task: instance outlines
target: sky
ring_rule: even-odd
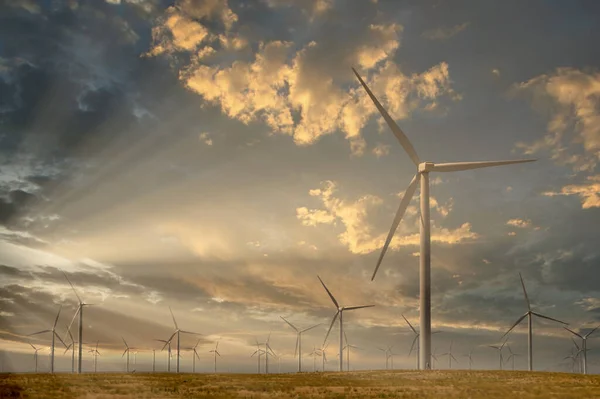
[[[84,371],[94,368],[90,348],[99,342],[99,371],[124,371],[122,338],[138,352],[135,370],[151,370],[153,348],[157,354],[157,369],[165,370],[166,356],[156,339],[167,339],[174,330],[170,306],[180,328],[202,335],[182,335],[182,349],[198,345],[197,371],[212,371],[211,350],[219,339],[220,371],[254,372],[256,342],[269,339],[284,372],[296,370],[295,333],[279,316],[302,328],[321,324],[303,336],[303,360],[308,371],[314,366],[308,353],[322,344],[335,308],[317,279],[318,274],[342,305],[376,305],[344,314],[347,339],[361,349],[351,353],[351,369],[385,368],[385,359],[378,347],[393,345],[395,368],[414,368],[415,355],[408,356],[413,336],[402,316],[419,326],[418,190],[373,283],[370,278],[400,199],[415,171],[414,166],[351,71],[355,68],[406,134],[423,160],[441,162],[537,158],[531,163],[431,176],[432,257],[432,317],[434,354],[447,352],[451,342],[460,367],[468,367],[465,354],[473,350],[474,368],[498,368],[498,356],[490,346],[527,310],[519,279],[521,272],[535,311],[567,322],[572,330],[586,333],[600,323],[600,251],[597,243],[600,214],[600,54],[596,51],[600,28],[600,4],[594,1],[533,1],[239,0],[6,0],[0,3],[0,343],[2,371],[33,371],[33,345],[48,348],[50,335],[26,335],[50,328],[62,305],[57,331],[64,339],[78,302],[61,271],[65,272],[86,304],[84,316]],[[557,323],[534,320],[534,369],[570,371],[571,335]],[[517,368],[526,369],[527,337],[524,323],[508,337]],[[329,337],[327,370],[336,370],[337,324]],[[70,371],[70,357],[57,345],[56,370]],[[589,372],[600,373],[600,354],[588,353]],[[192,371],[191,350],[184,350],[181,370]],[[40,351],[40,370],[49,370],[48,349]],[[447,358],[440,356],[436,367],[447,367]],[[600,346],[599,333],[587,346]]]

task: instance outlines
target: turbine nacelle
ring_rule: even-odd
[[[423,162],[418,165],[418,172],[421,173],[426,173],[434,171],[435,164],[432,162]]]

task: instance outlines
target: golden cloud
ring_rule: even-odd
[[[544,192],[543,196],[548,196],[567,195],[565,196],[575,195],[579,196],[582,202],[582,208],[587,209],[595,207],[600,207],[600,175],[586,177],[589,183],[568,185],[563,187],[559,192]]]

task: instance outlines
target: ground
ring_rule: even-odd
[[[411,371],[372,371],[341,373],[272,374],[268,375],[244,374],[87,374],[80,375],[64,374],[0,374],[0,398],[166,398],[437,398],[485,399],[500,398],[600,398],[600,375],[587,375],[560,373],[495,371],[467,371],[452,370],[423,372]]]

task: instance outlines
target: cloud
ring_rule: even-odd
[[[541,75],[516,85],[512,89],[512,93],[524,93],[531,97],[534,105],[538,109],[552,112],[551,118],[547,126],[547,134],[542,138],[531,143],[519,142],[516,147],[526,154],[532,154],[542,151],[550,151],[551,157],[558,164],[571,166],[578,171],[589,171],[594,169],[600,156],[600,72],[587,72],[572,68],[558,68],[554,73]]]
[[[334,29],[351,30],[344,33],[344,46],[338,45],[338,35],[324,35],[312,38],[299,45],[287,40],[263,40],[249,45],[255,49],[248,60],[248,53],[232,62],[220,62],[232,50],[210,44],[211,48],[198,46],[200,35],[180,34],[185,38],[193,37],[199,40],[189,40],[189,58],[181,58],[173,64],[185,86],[202,97],[207,102],[220,107],[224,114],[245,124],[262,121],[275,133],[291,135],[297,145],[311,145],[325,135],[341,131],[349,141],[353,153],[359,155],[364,153],[366,145],[361,133],[362,128],[377,111],[350,71],[350,66],[374,73],[370,78],[363,74],[383,103],[390,106],[390,113],[396,118],[404,118],[417,109],[433,111],[439,108],[439,98],[447,95],[454,100],[461,98],[452,90],[447,63],[441,63],[424,72],[406,76],[391,59],[399,47],[403,26],[393,23],[370,23],[367,18],[363,23],[351,26],[330,26]],[[185,50],[169,27],[164,22],[155,29],[154,48],[148,55],[157,56],[174,47]],[[201,28],[192,28],[186,19],[185,32],[196,32]],[[270,6],[280,6],[290,2],[270,2]],[[241,34],[233,29],[229,34]],[[326,2],[313,2],[313,4],[329,4]]]
[[[506,223],[506,225],[521,228],[526,228],[531,227],[531,221],[527,219],[528,220],[521,219],[515,218],[517,219],[509,219]]]
[[[500,70],[496,68],[495,68],[491,70],[491,73],[496,76],[499,77],[500,75]]]
[[[345,229],[338,236],[339,241],[348,248],[351,253],[360,254],[366,254],[374,251],[382,247],[385,241],[386,232],[375,236],[372,232],[374,227],[367,222],[367,211],[384,203],[379,197],[371,195],[364,195],[354,202],[345,201],[333,195],[337,188],[335,183],[331,181],[326,181],[322,183],[323,188],[310,190],[309,195],[321,198],[320,199],[326,209],[310,209],[302,207],[296,209],[296,215],[304,226],[316,226],[320,224],[336,225],[339,220]],[[471,231],[471,223],[464,223],[455,229],[439,227],[432,223],[431,241],[449,244],[455,244],[478,239],[479,235]],[[420,234],[409,232],[415,229],[415,223],[407,230],[404,221],[389,245],[393,250],[405,246],[413,246],[420,244]],[[444,218],[451,211],[451,201],[445,206],[440,206],[434,198],[431,206],[436,208]]]
[[[380,143],[379,143],[373,148],[372,153],[378,158],[388,155],[390,147],[391,146]]]
[[[202,132],[204,133],[200,133],[199,138],[203,143],[209,146],[211,146],[213,145],[213,141],[210,137],[210,134],[206,132]]]
[[[542,195],[552,197],[561,195],[568,196],[575,195],[579,196],[582,202],[582,209],[587,209],[596,207],[600,207],[600,175],[587,176],[588,183],[578,184],[572,184],[564,186],[559,192],[549,191],[542,193]]]
[[[444,27],[430,30],[423,32],[422,36],[430,40],[446,40],[465,30],[469,25],[468,21],[467,22],[451,27]]]

